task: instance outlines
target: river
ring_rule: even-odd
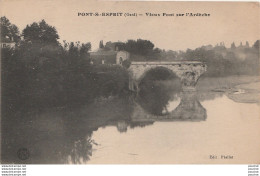
[[[179,88],[168,86],[162,83],[150,83],[142,86],[140,94],[122,97],[111,97],[107,99],[98,99],[91,104],[72,110],[63,109],[36,114],[32,114],[19,120],[16,124],[6,122],[3,127],[2,156],[3,161],[9,163],[59,164],[180,164],[207,163],[211,164],[220,163],[258,163],[260,143],[258,139],[260,132],[259,104],[255,102],[246,103],[232,100],[229,95],[232,92],[212,91],[183,92]],[[17,159],[17,151],[22,148],[28,149],[29,155],[25,160]],[[235,90],[233,94],[239,94]],[[243,95],[246,91],[240,91]]]

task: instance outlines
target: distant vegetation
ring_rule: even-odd
[[[188,49],[186,52],[178,54],[177,59],[182,60],[194,60],[201,61],[206,63],[208,67],[208,71],[206,72],[205,76],[214,76],[214,77],[218,76],[241,75],[259,75],[259,44],[257,49],[258,39],[252,47],[250,47],[247,45],[243,46],[242,43],[240,46],[232,48],[226,48],[225,45],[212,47],[211,45],[198,48],[194,50]]]
[[[215,46],[209,45],[200,47],[193,50],[189,49],[185,51],[176,51],[170,50],[166,51],[158,48],[154,48],[154,45],[151,41],[139,39],[137,40],[129,40],[125,43],[121,42],[114,42],[119,46],[119,50],[125,50],[131,53],[130,59],[133,61],[180,61],[185,60],[192,61],[192,60],[205,62],[208,66],[208,70],[204,76],[219,76],[242,75],[259,75],[259,39],[254,43],[252,47],[250,47],[248,41],[243,45],[241,42],[239,46],[236,46],[233,42],[229,48],[222,42]],[[108,46],[110,46],[112,42],[107,42]]]
[[[99,97],[105,97],[121,95],[126,93],[128,89],[128,74],[126,69],[130,64],[129,60],[123,63],[126,68],[120,66],[110,65],[91,65],[89,52],[92,45],[88,42],[84,43],[76,42],[66,42],[60,43],[58,33],[55,27],[48,25],[44,20],[28,25],[20,32],[16,25],[12,24],[6,17],[1,17],[1,41],[8,39],[17,45],[13,48],[2,48],[2,103],[2,107],[3,113],[7,112],[28,111],[40,111],[45,108],[56,107],[67,107],[76,106],[92,102]],[[248,43],[237,47],[233,43],[231,48],[226,48],[223,44],[216,46],[203,46],[194,50],[180,51],[166,51],[158,48],[154,48],[154,44],[148,40],[139,39],[137,40],[128,40],[126,43],[120,42],[119,50],[124,50],[129,51],[131,60],[141,61],[146,60],[165,60],[169,61],[180,60],[196,60],[205,62],[208,66],[207,76],[247,75],[257,75],[259,72],[259,39],[251,48]],[[108,49],[114,44],[108,41],[105,46],[101,41],[100,47]]]

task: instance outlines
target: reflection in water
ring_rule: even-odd
[[[108,125],[114,125],[119,120],[125,120],[129,119],[131,112],[131,103],[127,97],[122,97],[120,98],[112,98],[105,100],[96,102],[92,104],[75,109],[63,110],[65,109],[49,111],[41,114],[35,113],[20,114],[16,113],[3,116],[2,121],[5,125],[2,126],[2,135],[3,137],[1,149],[2,153],[1,158],[3,163],[15,163],[54,164],[61,163],[59,164],[70,163],[86,163],[92,155],[93,146],[99,145],[95,141],[91,139],[92,133],[100,127],[104,127]],[[26,160],[20,160],[17,156],[17,151],[21,148],[27,148],[30,153],[30,158]]]
[[[157,115],[162,115],[164,114],[168,111],[167,107],[170,101],[171,102],[177,102],[175,101],[179,99],[179,94],[181,90],[181,84],[178,78],[176,78],[171,80],[171,84],[167,85],[168,84],[163,84],[163,82],[153,81],[145,81],[141,82],[139,95],[136,99],[137,103],[141,105],[144,110],[152,114]]]
[[[181,101],[177,108],[170,114],[172,117],[173,118],[181,120],[186,120],[197,121],[206,120],[207,115],[206,113],[206,109],[202,106],[198,100],[196,95],[195,92],[183,92],[181,95]]]
[[[164,109],[162,113],[163,114],[167,114],[175,109],[176,109],[176,108],[180,103],[180,99],[181,101],[180,97],[176,97],[175,101],[169,101],[167,106],[166,107],[165,111]]]
[[[206,109],[202,106],[198,100],[196,95],[195,92],[181,92],[180,95],[180,100],[181,98],[179,105],[172,111],[165,114],[157,115],[158,114],[153,114],[153,112],[147,112],[143,107],[142,109],[142,105],[135,103],[134,110],[131,119],[136,122],[151,121],[177,121],[175,120],[182,121],[197,121],[206,120]],[[173,104],[174,100],[170,101],[172,102],[169,102],[165,105],[162,104],[161,106],[164,107],[168,104]]]
[[[92,139],[91,141],[91,136],[86,136],[86,138],[81,140],[76,141],[75,140],[74,145],[70,153],[67,157],[67,161],[66,163],[74,164],[78,164],[85,163],[90,159],[90,156],[92,156],[92,144],[95,143],[93,144],[97,145]]]
[[[133,98],[131,95],[111,98],[107,99],[101,99],[90,104],[76,109],[65,110],[63,109],[51,111],[40,114],[36,113],[26,114],[22,114],[16,113],[3,116],[2,121],[6,125],[2,126],[2,145],[2,161],[6,163],[32,163],[37,164],[46,163],[50,164],[65,163],[77,164],[86,163],[93,159],[93,151],[98,148],[99,150],[106,145],[101,141],[95,141],[97,137],[93,138],[93,133],[102,129],[109,129],[109,125],[112,129],[117,129],[117,133],[121,135],[128,135],[132,133],[133,129],[136,131],[140,130],[144,132],[158,121],[170,122],[173,121],[205,121],[207,116],[207,111],[201,104],[198,99],[202,100],[207,98],[207,94],[198,94],[194,92],[182,92],[176,88],[176,84],[169,85],[162,82],[149,82],[141,86],[141,91],[138,96]],[[18,148],[27,148],[30,152],[30,158],[27,160],[20,160],[16,155]],[[218,95],[211,93],[209,99]],[[115,136],[111,136],[111,141],[116,140]]]
[[[198,100],[197,96],[195,91],[181,91],[180,80],[176,78],[171,80],[170,84],[166,84],[161,82],[147,81],[142,82],[141,86],[141,90],[137,98],[137,102],[134,103],[134,110],[131,119],[134,121],[158,121],[156,120],[165,121],[170,121],[174,120],[185,121],[189,120],[192,121],[200,121],[206,119],[206,109],[202,107],[202,106]]]

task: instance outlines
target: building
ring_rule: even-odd
[[[125,51],[118,51],[112,50],[105,48],[99,48],[98,50],[94,52],[90,52],[91,63],[96,64],[100,64],[117,65],[122,65],[123,61],[129,59],[130,55],[129,52]]]
[[[11,39],[7,37],[3,38],[1,40],[1,48],[10,48],[15,47],[15,42]]]
[[[117,41],[119,42],[112,42],[110,41],[106,43],[104,47],[107,48],[111,49],[109,50],[120,51],[125,49],[125,43],[121,42]]]
[[[123,61],[124,61],[130,58],[130,56],[129,52],[125,51],[118,51],[116,54],[116,64],[118,65],[122,65]]]

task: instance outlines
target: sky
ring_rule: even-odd
[[[238,45],[242,41],[244,45],[247,40],[251,46],[257,39],[260,39],[260,8],[259,3],[253,2],[125,2],[85,0],[0,0],[0,10],[1,16],[5,16],[22,31],[27,25],[34,22],[38,22],[43,19],[49,24],[56,27],[61,41],[79,41],[84,43],[91,42],[93,50],[97,48],[100,40],[106,41],[120,41],[124,42],[130,39],[144,39],[152,41],[156,47],[163,49],[179,50],[194,49],[201,46],[210,44],[215,45],[223,41],[228,48],[233,41]],[[105,12],[120,13],[131,13],[144,14],[141,16],[132,16],[128,17],[120,16],[78,16],[78,13],[92,13],[107,13]],[[182,16],[177,17],[176,13],[205,13],[211,15],[206,17]],[[145,13],[153,13],[160,14],[164,13],[175,14],[175,16],[146,16]]]

